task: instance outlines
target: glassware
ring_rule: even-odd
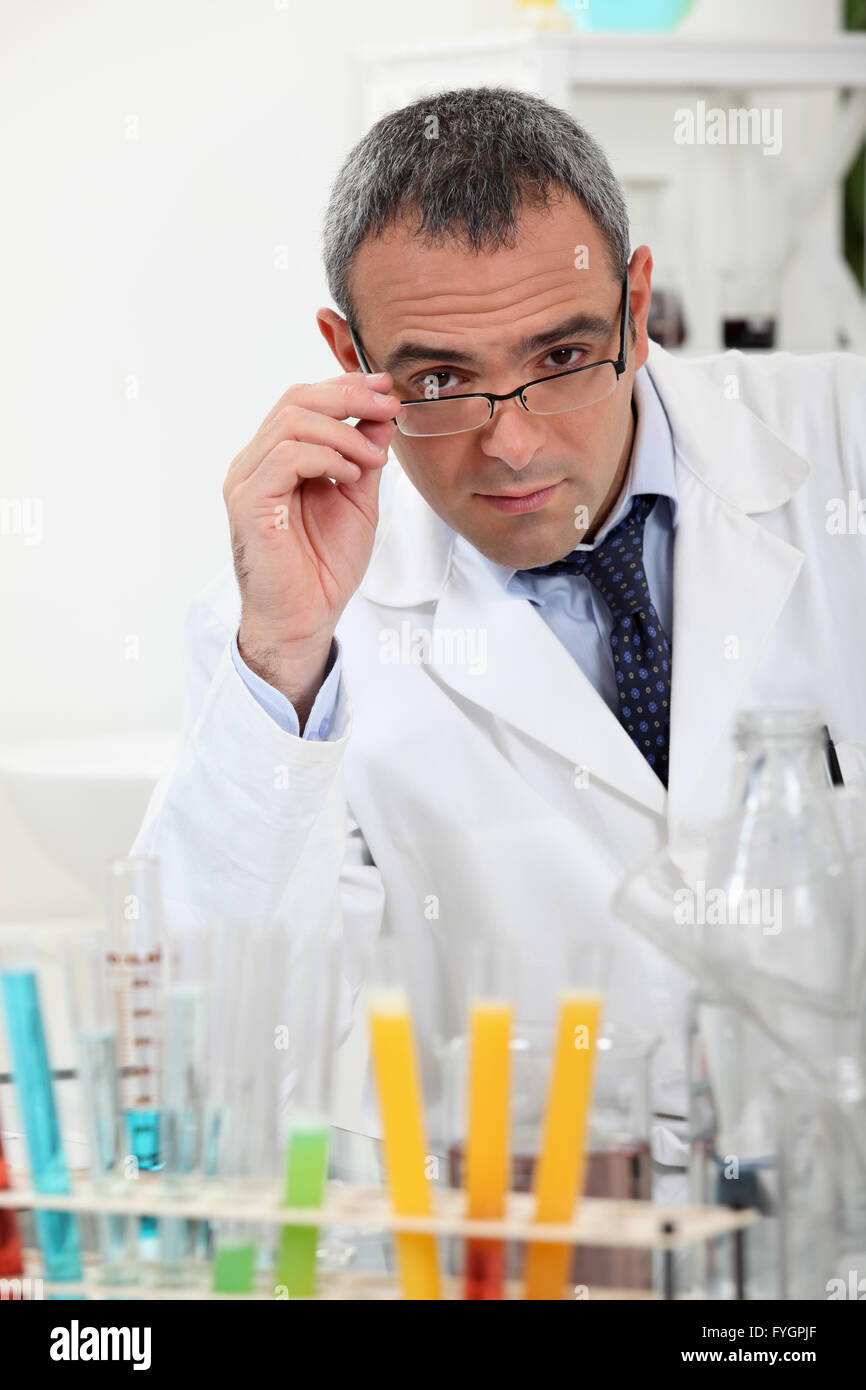
[[[69,1194],[70,1182],[61,1136],[40,1001],[35,960],[30,945],[22,934],[6,929],[0,939],[0,991],[20,1113],[25,1135],[33,1187],[40,1193]],[[57,1281],[77,1281],[83,1277],[77,1217],[73,1213],[40,1209],[35,1212],[36,1233],[43,1259],[45,1278]]]
[[[394,1211],[401,1215],[427,1215],[433,1210],[429,1182],[435,1171],[435,1161],[429,1152],[423,1090],[408,996],[405,983],[407,977],[396,939],[388,937],[380,939],[368,954],[367,971],[371,1050],[386,1159],[388,1189]],[[442,1293],[437,1243],[434,1235],[408,1233],[395,1235],[398,1271],[403,1297],[407,1300],[440,1300]]]
[[[831,1074],[838,1056],[860,1056],[864,989],[864,865],[866,861],[866,799],[855,789],[829,789],[821,721],[810,711],[746,712],[738,721],[733,812],[698,835],[681,837],[620,889],[615,909],[695,978],[690,1037],[692,1197],[759,1209],[766,1218],[747,1232],[747,1297],[778,1297],[776,1124],[772,1077],[782,1063],[794,1058],[816,1083]],[[697,1283],[707,1296],[731,1293],[732,1280],[713,1247]]]
[[[15,1212],[13,1208],[4,1207],[0,1209],[0,1280],[7,1280],[20,1277],[24,1274],[22,1247]],[[2,1142],[2,1125],[0,1125],[0,1191],[7,1191],[10,1186]],[[0,1289],[6,1288],[1,1283]],[[0,1298],[5,1295],[0,1291]]]
[[[157,1172],[160,1168],[160,1103],[162,1004],[162,922],[159,861],[139,857],[113,861],[108,868],[108,978],[115,1020],[127,1153],[137,1172]],[[155,1217],[141,1217],[140,1236],[149,1245],[142,1253],[150,1256],[159,1229]]]
[[[535,30],[550,32],[567,32],[569,28],[568,18],[562,13],[558,0],[514,0],[514,17],[517,24],[522,27],[529,27]]]
[[[206,1173],[216,1188],[234,1197],[272,1196],[280,1165],[279,1113],[280,1063],[285,1030],[283,988],[286,977],[285,934],[277,924],[224,920],[213,924],[210,1047],[203,1162]],[[213,1289],[219,1292],[251,1293],[257,1264],[269,1265],[273,1251],[273,1230],[260,1231],[256,1223],[234,1219],[213,1222]]]
[[[748,269],[741,268],[724,274],[722,282],[723,345],[725,349],[756,350],[772,350],[776,344],[778,303],[771,272],[765,268]]]
[[[178,1195],[202,1183],[203,1175],[205,1102],[210,1045],[209,1000],[211,981],[211,931],[203,925],[173,926],[164,933],[164,960],[161,1130],[162,1186],[165,1195]],[[160,1280],[164,1283],[185,1283],[195,1277],[195,1248],[198,1223],[192,1220],[164,1218],[160,1224]]]
[[[511,1084],[511,1033],[513,1025],[516,957],[507,941],[493,943],[476,942],[466,976],[469,996],[466,1014],[468,1033],[469,1071],[464,1125],[466,1160],[466,1213],[472,1219],[503,1220],[509,1183]],[[505,1249],[504,1242],[469,1239],[465,1243],[464,1298],[469,1301],[503,1299]]]
[[[650,1090],[652,1057],[659,1040],[638,1030],[605,1024],[597,1045],[594,1093],[590,1112],[588,1146],[583,1192],[584,1196],[647,1200],[652,1196],[652,1164],[650,1148],[651,1113]],[[552,1023],[517,1024],[510,1038],[512,1080],[510,1189],[519,1192],[532,1191],[548,1082],[554,1031]],[[653,1278],[650,1252],[608,1247],[577,1247],[569,1277],[576,1286],[650,1290]],[[455,1037],[441,1048],[449,1185],[463,1186],[466,1122],[467,1038]],[[506,1272],[510,1279],[520,1278],[524,1251],[513,1243],[506,1254]]]
[[[578,1040],[570,1036],[568,1051],[562,1054],[560,1034],[567,1012],[597,1018],[609,976],[611,953],[606,941],[578,931],[542,958],[524,943],[506,938],[483,939],[464,949],[457,977],[464,985],[462,1005],[457,1014],[464,1028],[474,1021],[474,1004],[480,994],[496,995],[500,1006],[509,1005],[510,1098],[508,1126],[509,1187],[528,1191],[534,1183],[539,1211],[555,1204],[570,1215],[574,1204],[573,1190],[580,1192],[586,1151],[573,1119],[563,1108],[563,1096],[577,1094],[580,1078],[562,1069],[563,1056],[573,1059]],[[465,1031],[438,1048],[443,1070],[445,1138],[450,1184],[464,1185],[464,1158],[472,1115],[471,1099],[467,1092],[472,1065],[467,1056],[467,1037]],[[569,1252],[553,1245],[548,1252],[533,1256],[536,1265],[569,1266]],[[517,1250],[506,1251],[505,1268],[509,1278],[519,1278],[521,1258]],[[597,1074],[598,1055],[595,1036],[585,1041],[592,1054],[585,1079],[591,1090],[593,1073]],[[462,1252],[459,1242],[451,1242],[450,1264],[459,1269]],[[558,1154],[555,1170],[549,1155],[536,1174],[536,1157],[543,1151]],[[559,1283],[559,1275],[553,1272],[551,1282]]]
[[[330,1154],[333,1071],[336,1048],[336,1012],[340,956],[338,942],[329,938],[289,939],[288,950],[285,1027],[287,1084],[283,1091],[286,1131],[283,1199],[287,1207],[321,1207],[325,1196]],[[290,1296],[312,1296],[316,1290],[318,1229],[314,1226],[285,1225],[280,1232],[274,1282]]]
[[[625,31],[644,32],[669,30],[676,26],[693,4],[695,0],[559,0],[560,5],[570,15],[572,23],[582,31]]]
[[[793,1066],[784,1067],[774,1078],[778,1123],[781,1295],[784,1299],[862,1299],[866,1293],[866,1082],[863,1069],[854,1058],[837,1058],[832,1076],[818,1083]]]
[[[650,308],[647,323],[647,335],[661,346],[669,350],[681,347],[688,337],[682,296],[678,289],[664,284],[654,284],[652,291]]]
[[[115,1022],[108,985],[106,959],[107,949],[104,933],[76,934],[64,944],[63,955],[66,995],[76,1041],[79,1080],[89,1145],[91,1181],[97,1189],[116,1194],[124,1188],[123,1159],[125,1151],[121,1107]],[[99,1278],[105,1282],[126,1283],[138,1280],[135,1218],[116,1213],[98,1213],[95,1218],[99,1261]]]

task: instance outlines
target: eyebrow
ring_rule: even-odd
[[[515,363],[542,349],[555,346],[565,339],[576,337],[601,339],[612,333],[613,323],[597,315],[581,312],[550,329],[537,334],[526,336],[517,342],[509,355]],[[393,350],[385,360],[384,370],[393,375],[401,368],[416,363],[437,362],[470,367],[482,365],[474,355],[453,348],[427,345],[419,342],[406,342]]]

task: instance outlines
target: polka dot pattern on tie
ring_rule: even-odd
[[[666,787],[668,781],[671,672],[672,659],[671,644],[651,600],[643,562],[643,536],[645,523],[657,498],[653,494],[635,496],[628,514],[592,551],[577,551],[552,565],[539,568],[533,572],[549,574],[566,572],[584,575],[605,600],[613,619],[610,641],[618,693],[620,722]]]

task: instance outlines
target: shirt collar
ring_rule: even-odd
[[[607,520],[592,543],[575,545],[575,551],[592,550],[626,514],[634,496],[651,492],[669,499],[673,526],[676,527],[678,502],[675,475],[675,461],[673,436],[667,415],[645,365],[637,371],[634,380],[634,400],[637,416],[629,469],[620,497]],[[523,598],[525,594],[518,593],[519,577],[511,589],[511,583],[520,572],[494,562],[479,553],[481,561],[503,588]]]

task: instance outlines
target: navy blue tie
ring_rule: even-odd
[[[651,599],[643,563],[643,537],[645,522],[657,499],[653,494],[635,496],[629,512],[594,550],[573,552],[563,560],[527,572],[539,574],[575,573],[584,575],[605,600],[613,619],[610,641],[618,693],[620,722],[666,787],[668,782],[671,669],[672,661],[671,644]]]

